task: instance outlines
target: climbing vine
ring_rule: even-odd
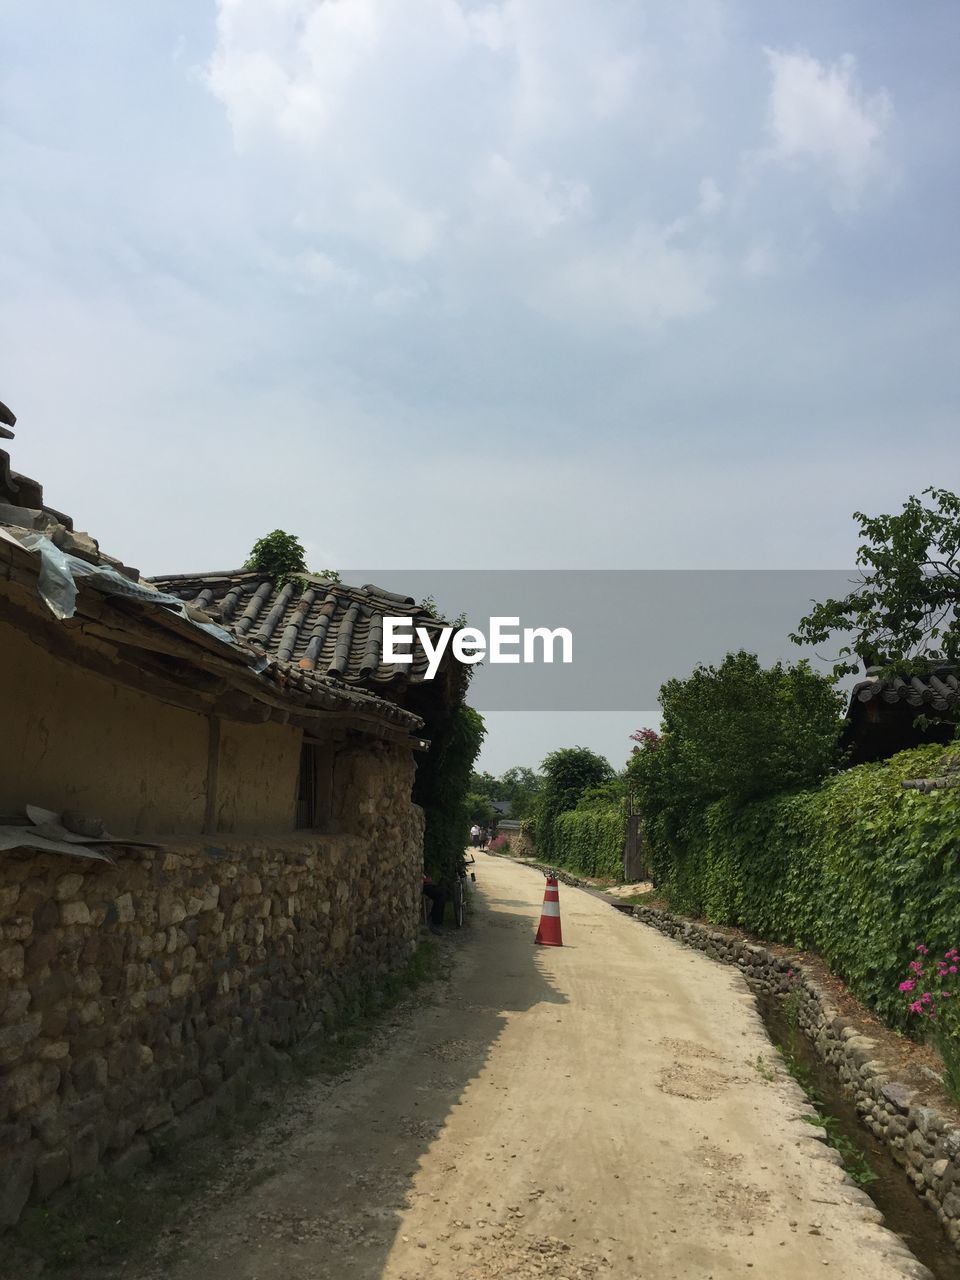
[[[718,923],[741,926],[765,938],[817,950],[850,988],[895,1025],[905,1025],[906,1012],[898,985],[919,941],[942,953],[955,944],[960,908],[960,788],[925,794],[901,787],[903,781],[936,773],[943,747],[934,745],[901,753],[884,762],[862,765],[829,778],[816,787],[740,805],[724,800],[707,807],[702,822],[678,832],[664,811],[647,822],[657,886],[676,910]]]
[[[424,847],[425,870],[437,882],[449,885],[455,877],[468,840],[469,826],[468,794],[472,769],[485,735],[483,717],[474,709],[459,702],[440,721],[429,726],[431,749],[418,768],[414,799],[425,809],[426,825]]]

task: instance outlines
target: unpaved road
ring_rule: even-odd
[[[403,1014],[372,1060],[338,1083],[310,1084],[298,1097],[281,1147],[258,1136],[249,1158],[265,1162],[263,1181],[238,1197],[212,1197],[185,1227],[177,1262],[138,1274],[180,1280],[500,1280],[545,1276],[560,1280],[724,1280],[735,1278],[878,1280],[927,1274],[886,1230],[799,1117],[804,1104],[792,1080],[757,1069],[757,1060],[774,1058],[740,974],[685,949],[584,893],[560,886],[564,949],[541,949],[532,945],[545,883],[538,872],[479,854],[472,926],[450,942],[457,952],[453,981],[436,1003]]]

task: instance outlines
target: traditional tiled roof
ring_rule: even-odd
[[[852,694],[852,702],[868,703],[878,699],[887,704],[904,703],[909,706],[919,708],[927,706],[936,711],[956,710],[960,704],[960,689],[955,668],[951,666],[941,666],[923,675],[884,677],[881,668],[868,668],[865,679],[855,685]]]
[[[325,582],[276,590],[256,574],[210,575],[203,579],[173,578],[154,583],[141,579],[137,570],[102,552],[95,538],[74,529],[71,518],[44,504],[41,484],[12,471],[8,454],[0,449],[0,576],[38,593],[56,618],[83,617],[83,633],[114,646],[122,668],[163,685],[169,700],[178,685],[213,703],[208,709],[217,714],[248,716],[251,703],[259,704],[263,718],[278,713],[305,721],[331,711],[378,732],[377,725],[415,734],[423,727],[422,717],[399,705],[387,690],[393,677],[379,662],[379,622],[385,610],[419,616],[411,600],[370,589],[336,589],[335,603],[329,600]],[[10,439],[17,418],[0,402],[1,439]],[[322,650],[323,660],[304,662],[299,657]],[[417,660],[414,679],[419,677],[425,664]],[[309,634],[300,635],[302,622],[309,622]],[[370,678],[375,688],[357,687]],[[294,621],[284,615],[302,609]],[[284,626],[268,644],[282,619]],[[308,608],[319,597],[317,610]]]
[[[282,662],[352,685],[384,690],[423,681],[428,661],[421,645],[414,639],[411,664],[383,663],[383,616],[409,617],[413,634],[416,627],[438,628],[442,626],[411,598],[371,585],[352,587],[324,578],[306,575],[278,586],[261,572],[240,570],[227,572],[157,577],[150,580],[160,589],[176,596],[193,608],[202,611],[245,642]],[[411,653],[410,644],[397,647]]]

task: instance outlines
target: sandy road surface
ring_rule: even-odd
[[[536,871],[480,855],[472,927],[451,943],[458,950],[454,979],[437,1004],[403,1015],[371,1061],[339,1083],[309,1085],[282,1146],[259,1154],[275,1171],[230,1203],[209,1202],[188,1226],[179,1262],[162,1272],[172,1280],[481,1280],[543,1276],[562,1280],[697,1280],[743,1278],[878,1280],[927,1274],[886,1230],[799,1117],[803,1104],[792,1081],[765,1078],[755,1064],[772,1052],[739,974],[685,949],[583,893],[560,886],[565,948],[537,949],[532,944],[544,882]]]

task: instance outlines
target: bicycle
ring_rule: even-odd
[[[457,929],[463,927],[464,919],[466,894],[465,889],[468,874],[467,868],[475,863],[475,859],[471,853],[469,859],[462,857],[453,892],[453,900],[454,917]],[[474,872],[469,872],[470,879],[475,882],[477,877]]]

